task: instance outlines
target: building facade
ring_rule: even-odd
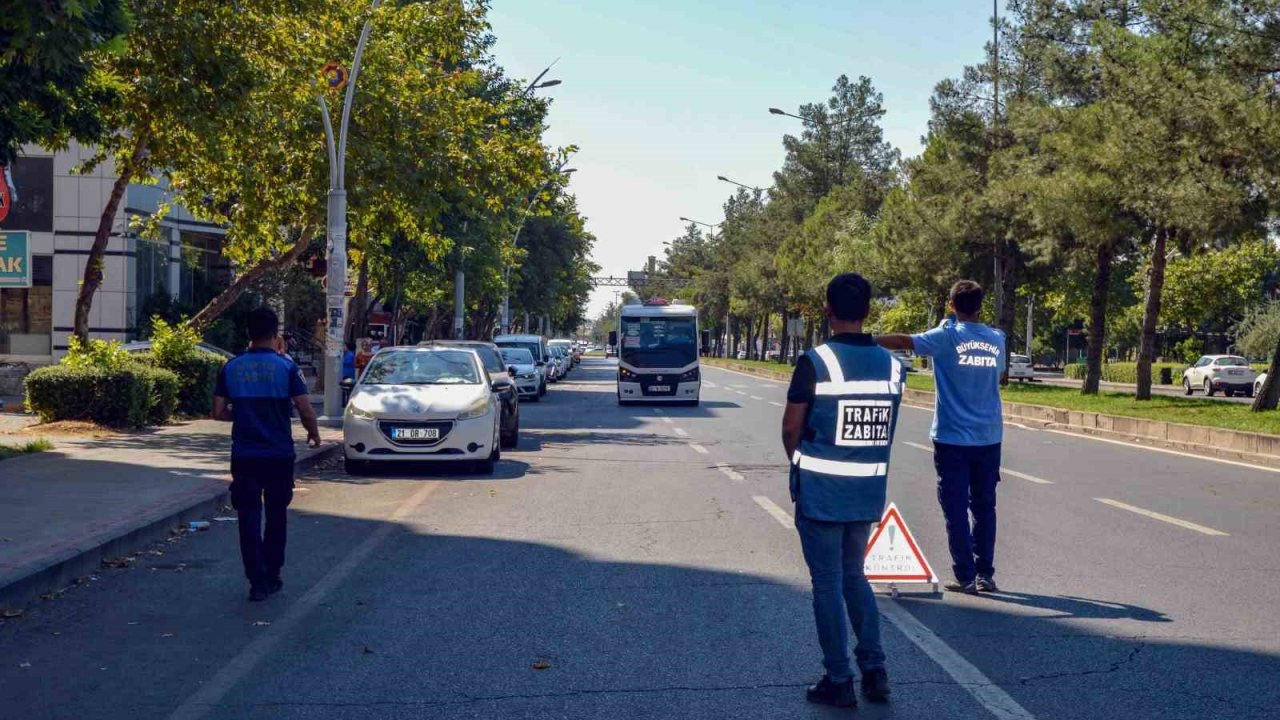
[[[73,329],[75,305],[88,256],[105,206],[116,178],[112,162],[103,162],[90,173],[75,172],[93,157],[93,149],[73,144],[66,151],[52,152],[30,146],[11,169],[14,199],[9,215],[0,225],[0,232],[26,231],[31,249],[29,288],[0,288],[0,396],[21,394],[21,379],[33,368],[55,362],[64,352]],[[183,207],[171,206],[158,223],[158,232],[142,237],[136,223],[157,214],[170,198],[163,185],[130,184],[126,190],[113,222],[103,264],[103,277],[90,311],[89,328],[93,338],[127,341],[137,338],[139,326],[157,304],[195,305],[203,302],[230,282],[230,267],[220,254],[225,232],[220,226],[197,221]]]

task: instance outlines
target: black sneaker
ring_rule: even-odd
[[[891,692],[885,668],[876,668],[862,673],[861,682],[861,688],[863,695],[873,702],[886,702]]]
[[[268,595],[273,595],[281,591],[284,585],[282,580],[278,575],[265,583],[264,588]]]
[[[852,678],[842,681],[834,681],[825,674],[818,683],[809,687],[806,692],[807,700],[812,703],[838,707],[856,707],[857,701]]]
[[[976,587],[979,592],[999,592],[999,588],[992,577],[978,576],[975,582]]]
[[[268,591],[263,587],[253,586],[250,590],[248,598],[249,602],[261,602],[268,599]]]
[[[946,591],[972,595],[977,595],[979,591],[975,582],[971,581],[967,583],[963,583],[953,580],[945,583],[944,587]]]

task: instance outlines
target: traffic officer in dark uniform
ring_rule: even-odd
[[[881,348],[861,328],[870,308],[871,286],[862,276],[851,273],[834,277],[826,289],[826,311],[834,336],[825,344],[813,348],[797,361],[783,418],[782,439],[790,463],[790,484],[796,525],[812,581],[814,614],[826,675],[806,692],[810,702],[841,707],[856,707],[846,613],[858,641],[853,653],[860,671],[862,692],[870,701],[886,701],[890,692],[881,640],[879,613],[872,589],[863,572],[865,550],[872,525],[880,520],[886,501],[888,466],[906,369],[890,352]]]

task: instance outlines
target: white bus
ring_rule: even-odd
[[[700,396],[699,335],[697,312],[693,306],[672,303],[664,300],[651,300],[641,305],[631,305],[621,308],[616,331],[611,333],[610,343],[616,345],[618,352],[618,373],[617,396],[620,405],[640,401],[698,405]]]

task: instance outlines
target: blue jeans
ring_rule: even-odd
[[[1000,478],[1001,445],[963,446],[935,442],[934,464],[938,477],[938,499],[943,511],[955,579],[962,583],[972,582],[976,576],[995,577],[994,556],[996,536],[996,488]]]
[[[861,672],[884,667],[885,657],[881,642],[879,612],[872,589],[864,574],[864,555],[872,522],[833,523],[807,519],[798,513],[795,518],[804,556],[810,572],[813,592],[813,609],[819,642],[823,652],[823,663],[827,673],[833,680],[842,681],[852,677],[849,644],[849,634],[845,619],[847,613],[857,639],[854,655]]]

